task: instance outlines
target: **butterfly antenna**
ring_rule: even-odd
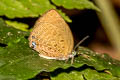
[[[81,41],[80,39],[79,43],[76,43],[78,44],[74,47],[73,51],[74,50],[82,43],[88,38],[90,37],[88,36],[84,37]]]

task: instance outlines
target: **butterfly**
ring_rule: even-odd
[[[74,50],[73,52],[74,42],[74,41],[72,33],[69,27],[62,17],[60,15],[56,10],[52,9],[52,10],[47,11],[44,15],[37,20],[31,33],[30,34],[29,39],[28,37],[29,41],[29,46],[38,52],[39,52],[39,56],[47,59],[53,59],[62,60],[66,60],[72,57],[73,58],[76,54]]]

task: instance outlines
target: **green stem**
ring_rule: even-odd
[[[107,35],[113,46],[118,52],[119,54],[120,52],[120,30],[119,26],[120,28],[118,17],[114,10],[114,9],[111,3],[110,4],[110,0],[95,0],[96,4],[98,5],[101,10],[101,13],[97,13],[103,25],[103,27]]]

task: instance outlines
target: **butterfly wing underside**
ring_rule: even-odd
[[[54,10],[51,10],[49,11],[40,18],[37,21],[33,29],[33,30],[30,35],[29,39],[29,43],[30,47],[34,47],[32,48],[34,49],[40,53],[40,56],[47,58],[54,59],[62,59],[60,60],[68,59],[71,54],[73,47],[74,43],[73,41],[73,37],[71,31],[69,27],[61,16]]]

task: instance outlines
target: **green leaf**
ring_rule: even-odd
[[[50,0],[1,0],[0,3],[0,16],[4,16],[4,15],[9,18],[11,19],[16,18],[32,17],[39,17],[37,16],[41,15],[47,11],[51,9],[56,9],[56,6],[52,4],[51,4]],[[74,8],[82,10],[85,9],[91,9],[99,11],[99,10],[91,1],[85,0],[52,0],[52,2],[58,6],[62,6],[67,9],[74,9]],[[72,22],[70,18],[69,17],[64,14],[66,13],[64,13],[59,10],[58,10],[59,12],[62,16],[67,22]]]
[[[55,76],[55,74],[53,73],[51,73],[51,79],[54,80],[84,80],[83,74],[79,71],[76,71],[66,72],[63,70],[64,71]]]
[[[87,69],[81,70],[83,69],[78,68],[70,72],[62,72],[55,76],[52,76],[54,75],[52,72],[52,75],[51,79],[54,80],[120,80],[120,78],[115,77],[111,75],[107,74],[103,72],[98,72],[95,70],[89,68]]]
[[[0,3],[0,15],[5,15],[10,18],[18,17],[22,17],[33,16],[37,16],[37,14],[33,12],[23,5],[20,1],[16,0],[8,0],[10,1],[6,0],[1,0]]]
[[[112,75],[102,72],[98,72],[95,70],[89,69],[87,69],[81,72],[83,73],[85,79],[88,80],[120,80],[120,78],[116,77],[115,77]]]
[[[1,0],[0,3],[0,16],[4,16],[3,15],[7,16],[7,17],[12,19],[17,17],[17,18],[32,17],[39,17],[37,16],[41,15],[47,11],[51,9],[56,9],[56,6],[52,5],[49,0]],[[71,20],[68,16],[64,15],[63,14],[65,13],[61,12],[59,13],[62,14],[62,15],[65,20],[69,22],[71,22]]]
[[[3,13],[0,13],[0,15],[5,15],[10,18],[18,17],[22,18],[20,17],[36,17],[40,14],[41,14],[46,11],[52,8],[56,8],[54,6],[50,4],[49,0],[40,0],[42,1],[36,0],[8,0],[10,1],[6,0],[1,0],[0,3],[0,11]]]
[[[82,56],[77,57],[79,58],[77,59],[82,59],[82,63],[83,61],[85,65],[86,64],[89,66],[91,66],[95,68],[96,70],[100,71],[104,71],[105,69],[105,72],[109,72],[108,73],[118,77],[120,77],[120,61],[116,60],[113,59],[106,54],[102,54],[95,52],[92,51],[88,49],[83,47],[79,47],[78,49],[78,53],[77,54]]]
[[[51,60],[42,58],[38,56],[38,53],[30,48],[29,45],[27,37],[29,36],[29,32],[26,32],[18,30],[12,27],[7,26],[1,18],[0,21],[0,80],[6,79],[7,80],[24,80],[29,79],[34,77],[41,72],[45,71],[48,72],[56,74],[56,70],[60,68],[66,70],[62,72],[61,73],[65,72],[63,73],[69,77],[74,73],[66,74],[67,71],[65,71],[71,67],[74,67],[73,70],[69,70],[69,72],[70,72],[77,69],[75,68],[79,68],[81,69],[76,71],[74,75],[80,75],[80,76],[76,77],[76,80],[78,78],[82,79],[87,78],[91,78],[91,79],[97,75],[92,75],[88,70],[87,72],[86,69],[93,68],[95,72],[101,73],[102,72],[110,77],[113,77],[120,78],[120,61],[113,60],[113,59],[106,55],[98,54],[86,48],[82,47],[78,47],[78,50],[76,50],[76,53],[79,55],[75,57],[74,62],[72,65],[70,59],[68,62],[57,60]],[[66,76],[58,76],[59,78],[60,80],[61,78]],[[71,79],[74,79],[75,77],[71,77]],[[81,72],[81,70],[83,71],[81,76]],[[83,67],[86,65],[88,67]],[[58,75],[59,75],[63,75],[59,73]],[[57,79],[57,76],[54,76],[54,78],[56,77]],[[100,76],[99,73],[98,76]],[[88,73],[88,72],[89,72],[89,76]],[[53,77],[52,74],[51,76]],[[104,76],[106,77],[105,74]],[[84,73],[84,77],[83,76]]]
[[[16,43],[20,41],[21,38],[24,38],[24,36],[28,36],[30,34],[28,32],[24,32],[20,30],[14,29],[14,28],[7,25],[6,25],[2,19],[0,19],[0,43],[7,44],[5,45],[9,45],[13,42]]]
[[[5,20],[6,24],[8,24],[10,26],[23,31],[29,31],[28,28],[30,27],[26,24],[15,21]]]
[[[100,11],[99,8],[96,7],[91,1],[87,0],[52,0],[53,3],[58,6],[62,6],[67,9],[81,9],[79,10],[87,9],[91,9],[95,10]]]

